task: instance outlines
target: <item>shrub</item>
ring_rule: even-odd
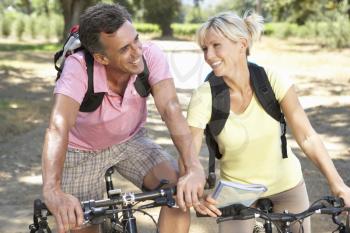
[[[135,23],[134,25],[137,31],[141,33],[147,34],[151,34],[160,33],[161,31],[158,25],[157,24],[143,23]]]
[[[24,16],[20,16],[17,21],[16,30],[16,35],[18,40],[22,40],[23,35],[25,30],[25,23]]]
[[[265,30],[265,34],[270,35],[272,35],[276,37],[284,39],[285,38],[296,36],[298,31],[298,25],[290,23],[270,23],[264,26],[267,28],[267,33]]]
[[[30,17],[29,24],[29,32],[32,39],[36,39],[37,37],[36,19],[34,17]]]
[[[200,25],[201,24],[179,24],[175,23],[171,25],[171,27],[175,36],[186,36],[190,37],[195,36],[196,32]]]
[[[1,26],[2,30],[2,34],[4,37],[8,37],[11,33],[11,29],[10,20],[8,20],[5,16],[2,21],[2,25]]]

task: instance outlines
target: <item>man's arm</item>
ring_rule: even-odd
[[[203,168],[199,161],[196,151],[191,132],[182,112],[176,93],[174,84],[172,79],[168,79],[159,82],[152,86],[152,92],[157,109],[165,122],[170,132],[171,137],[175,145],[181,156],[179,160],[180,164],[180,176],[177,186],[177,200],[179,207],[186,211],[186,206],[190,207],[199,203],[198,198],[202,197],[205,181],[205,176]]]
[[[68,194],[62,192],[61,187],[61,179],[68,143],[68,135],[70,128],[74,125],[79,109],[79,104],[71,98],[61,94],[55,94],[55,101],[51,115],[49,125],[46,132],[42,155],[43,188],[43,194],[45,203],[55,218],[58,228],[58,232],[62,233],[83,223],[83,213],[78,199]]]

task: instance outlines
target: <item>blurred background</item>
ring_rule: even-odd
[[[203,22],[210,16],[222,11],[232,10],[242,15],[245,10],[252,9],[265,17],[266,22],[265,35],[281,38],[295,37],[312,39],[320,45],[333,48],[343,48],[349,45],[348,40],[350,33],[350,0],[248,0],[242,1],[220,0],[104,0],[101,2],[118,2],[126,7],[133,16],[134,22],[139,32],[154,37],[186,39],[192,39],[199,23]],[[94,0],[1,0],[0,5],[0,23],[1,37],[21,41],[27,41],[36,40],[44,42],[51,42],[62,41],[66,36],[71,26],[78,23],[80,13],[89,6],[102,1]]]
[[[339,172],[346,183],[350,185],[350,28],[350,0],[213,0],[128,0],[112,1],[103,0],[108,3],[117,2],[127,7],[133,16],[134,24],[141,36],[141,40],[150,40],[157,44],[166,54],[182,108],[185,115],[193,89],[202,84],[210,69],[204,61],[201,50],[194,41],[194,35],[200,24],[218,12],[232,10],[241,15],[247,10],[252,9],[264,16],[266,22],[264,34],[259,42],[255,44],[248,59],[292,78],[301,103],[309,117],[312,124],[323,140]],[[32,210],[33,200],[41,197],[41,149],[52,106],[52,95],[56,74],[53,62],[53,54],[61,49],[70,27],[78,23],[79,15],[89,6],[102,1],[90,0],[0,0],[0,233],[21,233],[28,232],[28,226],[32,221]],[[315,166],[305,156],[288,133],[289,142],[301,162],[311,201],[330,193],[326,181]],[[149,115],[146,126],[150,137],[176,158],[177,152],[171,141],[166,127],[160,118],[152,98],[148,98]],[[197,219],[192,212],[193,220],[190,233],[212,233],[218,230],[214,219]],[[322,233],[331,232],[335,229],[329,218],[314,216],[313,232]],[[154,232],[154,226],[148,218],[140,216],[138,222],[142,233]],[[117,175],[115,186],[125,191],[138,191],[135,187]],[[204,143],[199,157],[203,165],[207,169],[208,153]],[[159,210],[155,210],[151,213],[156,217]]]

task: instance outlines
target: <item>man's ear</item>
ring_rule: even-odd
[[[109,63],[109,59],[104,55],[99,53],[95,53],[93,54],[94,60],[103,65],[108,65]]]

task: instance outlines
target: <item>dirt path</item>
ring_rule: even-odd
[[[11,53],[0,52],[0,106],[6,104],[13,107],[0,108],[10,112],[16,121],[12,122],[13,126],[0,128],[8,134],[0,134],[0,233],[21,233],[28,232],[27,227],[31,221],[32,205],[33,200],[41,196],[41,170],[40,166],[41,148],[48,115],[48,111],[51,104],[51,94],[54,74],[51,64],[51,54],[43,53],[22,53],[16,56]],[[298,93],[303,96],[301,100],[312,123],[324,140],[337,168],[347,184],[350,185],[350,100],[350,81],[349,72],[338,75],[338,79],[323,73],[312,72],[316,65],[320,65],[324,69],[325,64],[310,63],[313,57],[307,53],[302,59],[308,59],[310,70],[299,64],[300,68],[296,77]],[[329,193],[325,180],[314,166],[307,160],[296,146],[295,142],[289,141],[301,161],[311,200]],[[150,135],[160,144],[173,155],[176,156],[176,152],[171,143],[166,129],[159,118],[154,106],[150,100],[150,110],[148,126]],[[194,218],[190,233],[209,232],[216,232],[216,227],[214,219],[198,219]],[[332,227],[328,219],[318,217],[313,220],[313,232],[331,232]],[[180,100],[184,108],[188,103],[191,91],[187,90],[178,90]],[[146,218],[140,217],[138,221],[143,232],[151,232],[152,226]],[[284,67],[294,59],[301,59],[298,52],[289,51],[290,57],[286,60],[280,60],[279,65]],[[262,45],[256,59],[263,59],[274,51],[273,47],[268,50]],[[124,190],[136,190],[134,187],[122,180],[118,180],[118,185]],[[204,147],[201,154],[201,160],[206,167],[207,152]],[[326,68],[334,71],[339,72],[336,65]],[[0,114],[0,124],[4,123],[5,116]],[[318,52],[320,57],[327,56],[326,52]],[[288,50],[283,50],[281,56],[284,57]],[[328,56],[337,56],[333,52],[329,52]],[[299,67],[294,62],[291,67]],[[344,52],[338,55],[343,59]],[[17,123],[24,127],[16,127]],[[156,211],[151,212],[156,216]],[[350,64],[349,58],[346,63]],[[8,118],[6,122],[11,122]]]

